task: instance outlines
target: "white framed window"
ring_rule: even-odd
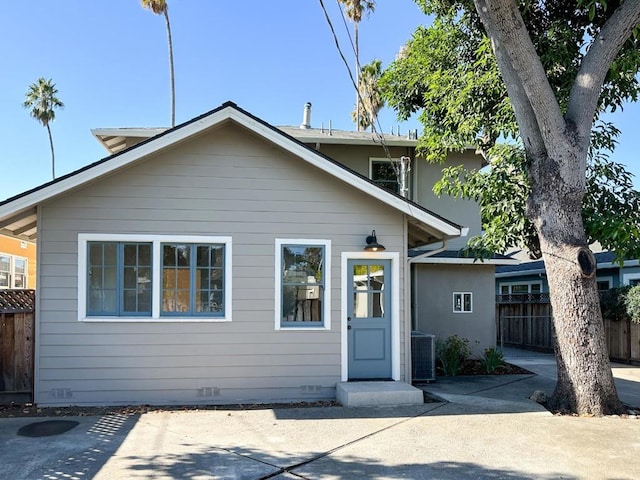
[[[613,281],[613,277],[597,277],[596,280],[597,285],[597,289],[600,291],[604,291],[608,290],[612,288]]]
[[[27,282],[28,262],[26,258],[3,253],[0,253],[0,289],[24,289],[28,288]]]
[[[116,234],[78,234],[78,315],[80,321],[231,321],[232,315],[232,237]]]
[[[398,177],[394,168],[394,166],[390,160],[386,158],[370,158],[369,165],[369,177],[373,182],[382,187],[395,193],[399,193],[399,186]],[[394,161],[398,162],[401,160],[396,160]]]
[[[628,286],[634,286],[640,284],[640,272],[635,272],[637,273],[627,273],[623,274],[623,285]]]
[[[453,292],[453,313],[473,313],[473,294],[470,292]]]
[[[330,240],[304,239],[276,239],[275,246],[275,326],[276,330],[303,329],[329,330],[331,326],[330,309],[331,244]]]
[[[542,292],[542,281],[537,281],[533,282],[516,282],[500,283],[500,295],[519,294],[527,294],[531,293],[534,294]]]

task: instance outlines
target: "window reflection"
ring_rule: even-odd
[[[353,316],[357,318],[380,318],[384,316],[384,290],[385,274],[383,265],[353,265],[353,289],[354,293],[353,304]]]

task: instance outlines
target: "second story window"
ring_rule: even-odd
[[[399,193],[399,188],[398,179],[396,175],[394,167],[390,161],[386,159],[370,159],[370,174],[369,176],[372,181],[378,185],[395,193]]]

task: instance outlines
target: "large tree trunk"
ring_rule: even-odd
[[[591,130],[601,88],[610,65],[640,19],[640,0],[626,1],[617,8],[588,49],[572,88],[564,114],[548,81],[546,72],[532,42],[515,0],[473,0],[492,45],[517,120],[526,153],[531,190],[526,213],[536,227],[547,274],[557,340],[558,383],[551,400],[552,407],[577,413],[599,415],[622,412],[622,405],[618,398],[609,362],[595,279],[595,260],[586,243],[581,207],[585,189],[586,160]]]
[[[549,286],[556,337],[556,354],[558,373],[556,389],[550,399],[550,407],[555,410],[597,415],[620,413],[624,409],[618,398],[610,367],[595,277],[597,263],[586,242],[581,214],[581,205],[584,191],[581,171],[571,170],[566,166],[573,164],[572,158],[580,153],[567,151],[567,157],[558,162],[548,158],[534,159],[530,164],[532,188],[527,213],[537,229]]]

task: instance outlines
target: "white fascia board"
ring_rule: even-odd
[[[456,258],[434,257],[426,257],[411,263],[420,264],[446,264],[469,265],[517,265],[519,262],[513,259],[493,259],[477,260],[473,258]],[[496,274],[497,277],[500,274]]]
[[[287,138],[249,117],[236,110],[232,110],[230,118],[246,127],[258,133],[272,142],[320,169],[342,180],[367,194],[400,211],[435,228],[447,236],[456,237],[460,236],[461,231],[448,223],[415,207],[399,198],[380,189],[374,193],[370,190],[374,187],[368,182],[361,178],[351,174],[343,168],[333,163],[327,161],[304,146],[292,142]]]
[[[519,276],[536,275],[545,273],[545,269],[543,267],[542,269],[524,270],[517,271],[501,272],[495,274],[496,278],[503,278]]]
[[[543,274],[547,271],[543,268],[539,269],[514,271],[495,273],[497,278],[504,278],[518,276],[534,275]],[[605,269],[620,268],[619,264],[608,262],[601,263],[597,263],[596,270],[601,269]],[[640,265],[640,260],[626,260],[624,263],[624,267],[635,267]]]

